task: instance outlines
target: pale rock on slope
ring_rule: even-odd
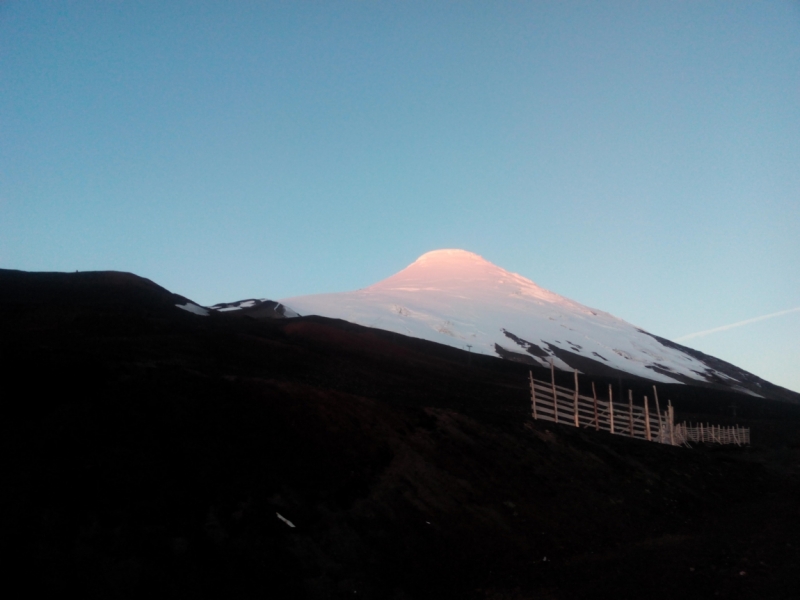
[[[619,371],[661,382],[713,381],[741,391],[754,392],[739,388],[737,379],[713,368],[678,345],[656,337],[610,314],[590,308],[544,289],[525,277],[507,271],[470,252],[462,250],[437,250],[423,255],[412,264],[393,276],[358,291],[286,298],[280,302],[300,315],[320,315],[399,333],[481,353],[548,366],[551,359],[557,368],[602,371]]]

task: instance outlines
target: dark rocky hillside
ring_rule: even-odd
[[[516,600],[539,598],[794,598],[800,585],[800,410],[796,405],[688,386],[659,386],[659,394],[675,404],[678,418],[751,426],[753,448],[669,447],[530,420],[525,365],[319,317],[260,320],[215,313],[203,318],[174,307],[187,300],[135,275],[120,273],[38,274],[0,270],[0,352],[3,483],[2,537],[7,573],[23,582],[30,596],[76,594],[88,598],[188,597],[195,598],[468,598]],[[648,382],[597,377],[596,383],[648,393]]]

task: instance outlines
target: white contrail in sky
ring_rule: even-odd
[[[676,342],[680,342],[714,333],[731,329],[759,321],[768,319],[800,311],[800,307],[796,307],[794,308],[756,317],[715,328],[686,335],[675,339]]]

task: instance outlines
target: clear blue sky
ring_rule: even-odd
[[[201,303],[351,290],[389,276],[429,249],[466,248],[551,290],[672,339],[800,306],[800,5],[796,2],[426,2],[1,2],[0,7],[0,268],[35,270],[117,269],[135,272]],[[800,311],[687,340],[687,343],[800,392]]]

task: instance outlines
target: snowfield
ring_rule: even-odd
[[[621,371],[656,381],[676,383],[691,379],[702,381],[717,379],[736,384],[735,380],[681,350],[678,346],[668,346],[644,331],[603,311],[590,308],[542,288],[529,279],[496,266],[476,254],[462,250],[437,250],[423,255],[407,268],[384,280],[358,291],[287,298],[279,301],[300,315],[319,315],[395,332],[485,354],[508,357],[512,352],[547,367],[552,359],[557,369],[571,370],[570,357],[575,355]]]
[[[295,312],[279,303],[278,303],[265,298],[261,299],[250,299],[233,302],[216,304],[209,307],[209,309],[219,313],[226,313],[240,311],[248,312],[248,309],[255,309],[262,308],[273,309],[277,315],[283,318],[290,318],[298,316]]]

